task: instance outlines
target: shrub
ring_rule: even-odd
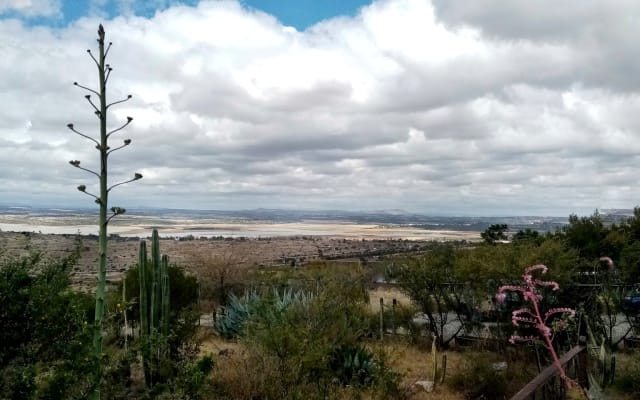
[[[448,381],[451,388],[462,393],[466,399],[476,399],[480,398],[493,399],[497,399],[504,398],[507,391],[507,379],[506,375],[494,369],[491,361],[486,355],[478,355],[467,357],[464,364]]]
[[[620,368],[617,373],[617,377],[613,385],[619,390],[627,394],[632,398],[640,398],[640,354],[635,353],[631,358],[625,368]]]
[[[86,321],[91,320],[94,303],[90,296],[72,291],[70,287],[69,271],[73,265],[74,257],[60,260],[45,259],[39,252],[20,258],[8,258],[0,260],[0,336],[0,393],[7,398],[80,398],[87,387],[90,368],[86,368],[90,359],[90,331]]]
[[[362,341],[368,329],[367,305],[363,300],[358,282],[326,280],[320,283],[311,295],[306,290],[297,291],[290,289],[283,293],[275,291],[261,296],[253,302],[240,337],[247,347],[249,353],[241,360],[243,372],[242,378],[225,374],[217,379],[217,390],[223,398],[314,399],[339,398],[346,385],[362,388],[367,387],[384,397],[397,392],[398,379],[390,371],[383,358],[367,349]]]

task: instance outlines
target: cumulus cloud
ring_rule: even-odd
[[[128,13],[104,22],[108,40],[115,42],[108,59],[114,68],[108,92],[113,101],[131,93],[135,97],[111,113],[113,126],[133,115],[133,125],[113,139],[133,138],[133,145],[111,157],[114,179],[142,171],[146,178],[113,194],[118,204],[202,208],[240,208],[273,207],[367,209],[398,208],[429,213],[502,214],[550,214],[587,213],[598,207],[633,207],[640,193],[636,168],[640,146],[638,77],[638,63],[633,38],[638,37],[631,21],[640,8],[629,0],[611,8],[606,1],[569,2],[561,16],[547,3],[480,1],[377,0],[354,16],[328,19],[302,32],[280,24],[274,16],[245,8],[237,1],[202,1],[196,6],[168,5],[149,19]],[[34,202],[74,201],[79,204],[85,199],[73,192],[75,186],[91,179],[66,164],[76,158],[95,168],[98,155],[89,143],[64,128],[69,121],[86,133],[96,133],[96,120],[73,81],[95,84],[95,67],[83,49],[94,48],[97,18],[83,18],[62,29],[28,27],[15,20],[0,20],[0,36],[9,37],[0,60],[0,91],[8,100],[0,111],[0,193],[3,199],[23,199],[28,192]],[[122,0],[123,10],[131,4]]]
[[[60,0],[0,0],[0,15],[11,12],[30,17],[50,17],[59,15],[61,10],[61,4]]]

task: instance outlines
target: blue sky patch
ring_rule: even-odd
[[[63,27],[80,18],[87,16],[100,16],[106,19],[110,19],[120,15],[129,13],[148,18],[153,16],[156,11],[163,10],[175,3],[194,6],[199,2],[195,0],[175,1],[135,1],[130,3],[110,0],[96,1],[62,0],[60,13],[50,15],[38,15],[38,11],[24,12],[8,7],[0,10],[0,18],[19,18],[29,25],[45,25],[55,27]],[[371,3],[372,0],[242,0],[240,2],[245,8],[260,10],[276,17],[283,25],[292,26],[301,31],[323,20],[338,16],[355,15],[361,7]]]

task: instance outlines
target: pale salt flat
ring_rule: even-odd
[[[443,230],[428,230],[407,226],[376,224],[363,224],[326,222],[260,223],[242,222],[222,222],[218,220],[191,220],[171,218],[163,218],[127,217],[127,219],[114,221],[109,227],[109,233],[126,237],[147,236],[152,228],[159,228],[162,236],[173,236],[178,237],[190,235],[197,237],[245,237],[250,238],[267,237],[322,236],[356,239],[396,239],[419,240],[480,240],[479,232]],[[1,215],[0,220],[0,230],[19,232],[27,231],[48,234],[98,234],[97,226],[89,217],[67,217],[63,218],[16,215]]]

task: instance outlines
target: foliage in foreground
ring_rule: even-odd
[[[20,258],[0,260],[0,327],[0,398],[28,399],[33,398],[61,399],[83,398],[90,389],[91,356],[90,349],[91,332],[87,321],[92,320],[93,301],[90,296],[75,292],[70,288],[69,271],[75,261],[73,257],[61,260],[45,260],[38,252]]]
[[[150,341],[157,341],[165,351],[157,355],[157,360],[152,364],[154,381],[147,381],[147,388],[139,392],[154,397],[165,395],[177,399],[197,399],[207,376],[213,366],[214,361],[210,356],[200,357],[197,333],[199,314],[197,307],[198,293],[198,282],[195,277],[187,274],[179,266],[171,264],[167,268],[168,279],[171,283],[169,288],[168,321],[166,333],[158,331],[150,335],[139,336],[129,351],[133,354],[147,351]],[[124,312],[127,312],[129,324],[140,325],[140,279],[139,266],[127,271],[124,281],[125,305],[120,311],[115,313],[114,324],[114,335],[118,338],[117,343],[122,344],[123,340],[121,336]],[[111,300],[112,304],[121,301],[117,293],[122,293],[122,285]],[[130,373],[130,366],[125,366],[125,372]],[[118,311],[117,304],[113,308]],[[130,390],[127,395],[132,396]]]
[[[473,354],[469,353],[466,358],[462,368],[455,372],[448,381],[448,385],[453,389],[463,394],[465,399],[500,399],[505,397],[509,389],[509,382],[514,378],[512,375],[513,367],[505,371],[498,371],[492,367],[496,359],[489,354]]]
[[[240,339],[248,349],[246,369],[243,383],[226,380],[222,377],[215,377],[220,397],[244,399],[257,398],[269,399],[338,398],[346,386],[373,391],[380,397],[397,397],[399,377],[391,371],[383,355],[369,349],[364,340],[369,331],[369,319],[363,299],[354,288],[355,282],[335,277],[322,283],[312,293],[288,291],[284,293],[267,292],[261,297],[246,297],[251,303],[243,328],[240,332]]]
[[[636,352],[632,356],[625,368],[618,369],[616,381],[614,381],[614,385],[617,389],[633,398],[640,398],[640,353]]]

